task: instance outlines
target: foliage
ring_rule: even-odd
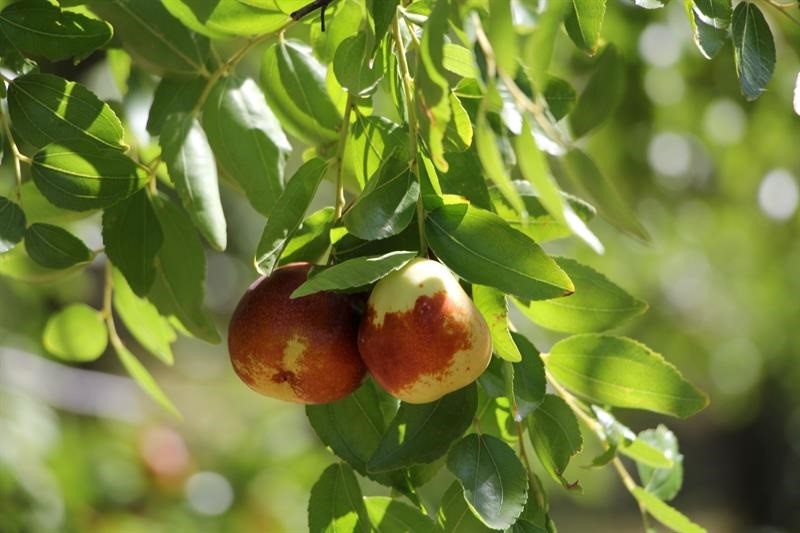
[[[104,255],[104,297],[101,310],[77,302],[53,314],[43,332],[44,345],[53,356],[68,362],[95,360],[108,344],[140,386],[169,411],[176,408],[116,331],[116,317],[146,349],[169,364],[176,333],[214,343],[221,339],[203,304],[207,246],[222,252],[230,241],[220,184],[239,190],[266,221],[260,242],[249,250],[258,273],[267,274],[284,261],[305,260],[323,264],[294,297],[322,290],[362,290],[418,255],[434,255],[463,280],[490,324],[497,357],[478,383],[427,406],[397,405],[371,382],[338,403],[307,408],[308,420],[323,442],[344,461],[325,470],[310,495],[309,525],[313,531],[404,528],[456,530],[462,522],[475,529],[554,530],[542,484],[528,455],[533,452],[546,473],[570,491],[580,487],[563,472],[583,444],[578,422],[584,422],[607,450],[594,464],[613,464],[642,510],[677,531],[702,530],[667,504],[681,487],[682,465],[674,435],[663,427],[637,435],[618,422],[608,408],[636,408],[685,418],[704,408],[708,399],[661,356],[634,340],[606,333],[646,309],[645,304],[593,269],[572,259],[551,256],[541,244],[571,235],[600,253],[605,247],[588,224],[595,213],[636,239],[649,237],[617,189],[583,147],[581,138],[601,127],[621,101],[625,59],[601,35],[607,2],[316,0],[218,1],[206,11],[182,0],[126,0],[50,3],[41,0],[11,4],[0,13],[0,42],[6,110],[0,118],[16,171],[16,199],[0,197],[0,273],[24,279],[66,277]],[[773,37],[757,2],[686,1],[695,43],[705,57],[714,57],[730,39],[743,97],[754,100],[764,91],[776,65]],[[122,116],[83,85],[46,72],[54,60],[81,60],[102,49],[124,83],[138,71],[160,78],[146,126],[157,142],[138,139]],[[593,67],[586,81],[555,78],[550,65],[555,45],[568,39]],[[509,303],[544,328],[571,334],[542,354],[509,322]],[[415,491],[445,464],[457,481],[445,494],[434,524]],[[103,249],[92,250],[70,230],[70,222],[102,212]],[[362,495],[356,472],[402,494],[391,501]],[[324,179],[334,182],[336,193],[326,209],[306,215]],[[237,65],[257,52],[265,44],[257,82],[237,72]],[[28,208],[37,195],[54,219],[35,222]],[[635,459],[643,486],[633,481],[617,454]],[[506,423],[495,432],[482,422],[487,410]],[[223,59],[220,52],[231,37],[247,39]],[[286,159],[303,146],[302,165]],[[660,0],[640,0],[642,8],[662,7]]]

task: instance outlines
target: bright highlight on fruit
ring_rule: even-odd
[[[370,296],[359,332],[358,345],[361,356],[376,381],[391,394],[408,403],[424,403],[431,402],[476,380],[489,364],[492,348],[488,326],[478,310],[452,273],[442,263],[418,257],[399,270],[390,274],[377,283]]]
[[[296,403],[313,404],[333,402],[350,394],[360,385],[365,373],[365,367],[359,356],[356,342],[359,318],[348,296],[331,292],[323,292],[295,299],[290,298],[291,293],[306,280],[311,265],[307,263],[294,263],[275,270],[270,276],[260,278],[248,289],[233,314],[229,329],[228,344],[231,361],[238,376],[252,389],[267,396]]]

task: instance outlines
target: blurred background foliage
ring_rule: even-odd
[[[709,63],[694,48],[682,3],[674,1],[663,10],[646,11],[618,1],[610,4],[603,32],[625,54],[627,69],[625,96],[612,121],[590,138],[587,148],[602,170],[623,189],[653,237],[651,245],[632,241],[598,221],[592,223],[608,250],[600,257],[579,242],[556,242],[548,249],[583,260],[650,304],[650,311],[622,330],[659,351],[712,396],[711,407],[688,421],[666,420],[679,437],[685,461],[685,488],[675,504],[712,531],[800,531],[800,365],[796,364],[800,343],[800,219],[797,215],[800,156],[795,144],[799,118],[792,111],[792,94],[798,69],[798,28],[772,10],[766,12],[776,32],[778,67],[766,94],[752,104],[741,97],[729,48]],[[115,358],[69,368],[49,359],[40,341],[47,315],[75,300],[98,305],[103,287],[100,264],[62,280],[31,283],[6,262],[0,274],[0,532],[45,531],[140,532],[304,531],[308,490],[332,457],[315,438],[300,408],[250,393],[234,376],[224,348],[182,338],[175,346],[176,364],[168,368],[151,359],[144,360],[184,415],[180,421],[154,406],[122,373]],[[553,516],[562,531],[640,531],[639,517],[613,472],[583,469],[595,452],[588,448],[565,477],[582,481],[585,494],[575,496],[553,487]],[[208,305],[223,328],[244,288],[256,277],[249,263],[264,220],[238,194],[224,190],[232,243],[226,255],[209,252]],[[148,141],[144,123],[156,80],[135,69],[128,80],[130,90],[123,102],[105,58],[97,55],[80,64],[52,64],[47,69],[83,83],[112,103],[141,143]],[[563,38],[554,61],[555,73],[580,85],[592,65]],[[95,249],[101,246],[98,221],[76,221],[72,229]],[[545,351],[555,339],[517,315],[514,322]],[[634,430],[666,422],[662,417],[625,413],[620,416]],[[7,159],[0,170],[0,195],[13,187],[13,171]],[[256,74],[258,53],[241,66]],[[384,494],[386,488],[367,486],[365,494]],[[324,183],[319,198],[332,196]]]

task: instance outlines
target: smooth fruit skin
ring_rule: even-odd
[[[290,299],[290,294],[306,280],[311,265],[307,263],[294,263],[277,269],[268,277],[263,277],[252,284],[239,303],[231,319],[228,340],[229,353],[235,372],[252,389],[267,396],[291,402],[313,404],[333,402],[350,394],[360,385],[366,370],[358,354],[357,339],[359,317],[346,295],[323,292],[295,299]]]
[[[434,401],[475,381],[488,366],[492,352],[490,333],[485,320],[451,272],[442,263],[418,257],[378,282],[371,293],[359,331],[358,344],[361,355],[369,370],[378,383],[392,395],[408,403],[425,403]]]

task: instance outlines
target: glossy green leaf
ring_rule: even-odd
[[[708,398],[682,377],[676,368],[645,346],[631,339],[605,335],[587,334],[570,337],[555,344],[545,360],[546,368],[565,387],[595,403],[619,407],[642,409],[684,418],[698,412],[708,404]]]
[[[366,117],[356,112],[355,121],[351,124],[343,158],[343,165],[347,174],[353,174],[359,189],[363,189],[368,179],[377,173],[383,164],[387,154],[395,153],[399,156],[407,157],[407,149],[408,141],[407,134],[396,124],[383,117],[373,116]]]
[[[397,251],[380,256],[371,256],[356,258],[313,272],[310,278],[302,284],[291,294],[291,298],[297,298],[323,291],[345,291],[367,286],[377,281],[392,272],[401,268],[417,255],[417,251]]]
[[[591,200],[602,216],[619,229],[642,240],[650,240],[647,232],[638,220],[634,212],[626,203],[614,186],[605,178],[596,165],[584,152],[576,148],[569,151],[563,160],[570,180]]]
[[[175,317],[190,334],[208,342],[217,343],[221,341],[215,326],[203,309],[204,285],[206,270],[206,262],[204,250],[188,216],[180,207],[163,197],[153,197],[153,203],[164,237],[163,243],[156,260],[156,280],[148,296],[162,315]]]
[[[448,171],[436,173],[438,180],[443,193],[461,196],[469,200],[471,204],[482,209],[492,210],[492,203],[486,181],[480,169],[480,161],[475,151],[471,149],[463,152],[453,152],[446,154],[448,165]]]
[[[147,176],[138,173],[134,162],[119,151],[104,147],[94,142],[83,139],[77,139],[64,144],[49,144],[34,155],[31,165],[31,170],[36,186],[47,199],[56,206],[77,211],[106,208],[130,196],[146,184]]]
[[[683,456],[679,451],[678,441],[673,432],[663,425],[659,425],[656,429],[651,429],[640,432],[637,440],[643,442],[660,451],[666,457],[672,461],[672,465],[665,468],[656,468],[642,462],[637,462],[638,473],[645,490],[665,501],[670,501],[677,495],[681,488],[683,481]]]
[[[522,357],[520,362],[514,364],[513,384],[518,419],[523,419],[538,408],[544,400],[546,391],[546,382],[544,366],[537,349],[527,338],[516,332],[511,335]]]
[[[180,413],[169,398],[160,387],[152,375],[133,353],[128,350],[124,345],[118,343],[114,345],[114,349],[122,364],[128,374],[146,394],[162,407],[176,417],[180,418]]]
[[[477,78],[481,75],[477,67],[473,53],[467,47],[452,43],[445,43],[443,49],[442,65],[445,70],[463,78]]]
[[[377,533],[433,533],[437,530],[433,521],[416,508],[390,497],[372,496],[363,498],[373,530]]]
[[[15,203],[4,197],[0,196],[0,254],[4,253],[15,247],[22,239],[25,233],[26,225],[26,216],[22,209]]]
[[[89,262],[92,258],[92,253],[80,239],[61,227],[42,223],[35,223],[28,227],[25,233],[25,248],[30,258],[42,266],[53,269],[65,269],[77,264]]]
[[[734,8],[731,26],[731,31],[734,45],[735,59],[741,90],[746,99],[755,100],[766,90],[766,86],[772,77],[774,71],[776,58],[775,46],[771,30],[759,7],[755,4],[750,2],[741,2]]]
[[[575,415],[567,404],[559,397],[547,394],[539,406],[528,419],[529,437],[535,452],[545,470],[556,480],[567,488],[574,488],[578,483],[570,483],[562,476],[571,458],[582,450],[583,442],[578,422]]]
[[[383,0],[385,1],[372,2],[368,3],[370,8],[375,28],[375,37],[379,42],[388,32],[400,1],[401,0]]]
[[[388,238],[375,241],[369,241],[360,239],[348,233],[341,237],[335,244],[330,255],[338,262],[354,258],[371,255],[381,255],[398,250],[410,250],[419,249],[419,233],[416,225],[416,221],[412,219],[412,222],[404,231],[397,235]]]
[[[706,530],[666,503],[653,494],[639,487],[633,488],[633,495],[642,507],[658,521],[672,530],[679,533],[705,533]]]
[[[613,449],[612,458],[618,452],[628,456],[636,461],[640,465],[645,465],[655,468],[671,468],[673,464],[671,459],[663,452],[646,441],[638,438],[635,433],[616,419],[610,412],[593,405],[593,410],[607,441]]]
[[[540,210],[530,206],[531,200],[527,191],[520,191],[527,210],[532,217],[518,229],[527,233],[539,242],[561,236],[557,226],[562,226],[579,237],[599,254],[604,251],[603,245],[585,223],[594,216],[594,211],[586,208],[584,204],[572,202],[562,192],[552,175],[546,159],[536,143],[527,117],[523,117],[521,132],[515,139],[515,148],[518,154],[523,154],[518,161],[521,173],[535,189],[538,194],[536,199],[552,217],[555,223],[540,215]]]
[[[423,404],[412,404],[402,403],[399,410],[391,422],[374,454],[367,464],[367,471],[372,472],[381,472],[418,464],[429,463],[445,455],[453,442],[459,438],[470,425],[477,408],[477,387],[473,384],[449,394],[434,402]]]
[[[125,278],[118,270],[114,270],[113,277],[113,305],[117,315],[122,321],[129,332],[146,350],[167,364],[173,364],[174,358],[170,345],[176,340],[176,334],[166,318],[162,317],[154,305],[146,299],[138,297],[133,291]]]
[[[608,118],[612,116],[620,102],[625,88],[625,76],[623,59],[613,44],[608,44],[599,56],[593,73],[579,97],[574,108],[569,116],[570,126],[575,137],[582,137],[605,122]]]
[[[426,220],[426,234],[429,244],[439,258],[461,277],[472,283],[492,286],[506,293],[529,299],[551,298],[572,292],[574,288],[567,275],[528,237],[510,227],[498,215],[464,204],[444,205],[429,215]]]
[[[370,532],[370,523],[368,514],[358,482],[351,468],[347,464],[339,463],[330,466],[326,469],[312,488],[308,509],[308,525],[310,533],[360,532],[366,533]]]
[[[0,12],[0,31],[13,45],[21,53],[29,57],[42,57],[54,62],[71,58],[82,59],[98,48],[106,44],[112,37],[112,29],[110,25],[102,21],[90,18],[78,13],[63,11],[57,7],[43,0],[27,0],[23,2],[11,4]]]
[[[514,78],[518,65],[517,36],[512,17],[512,10],[511,3],[506,0],[489,0],[489,15],[486,22],[486,30],[494,52],[497,65],[509,77]]]
[[[275,211],[268,219],[257,248],[255,263],[258,270],[263,274],[268,275],[277,264],[284,249],[303,220],[304,215],[327,169],[326,165],[321,159],[312,159],[299,168],[294,175],[288,182],[284,190],[276,202]]]
[[[50,74],[34,73],[19,77],[9,84],[8,95],[8,106],[15,133],[18,138],[38,149],[52,142],[63,142],[70,139],[83,138],[91,140],[111,148],[122,149],[126,148],[123,139],[124,132],[121,122],[112,109],[84,86]]]
[[[159,135],[169,114],[190,114],[198,102],[208,82],[207,78],[200,76],[164,76],[160,81],[154,93],[148,116],[146,128],[151,135]]]
[[[369,35],[365,32],[361,32],[356,35],[351,36],[344,40],[337,48],[332,65],[334,73],[340,85],[355,97],[365,97],[370,95],[376,88],[383,76],[383,62],[380,54],[373,58],[369,53]]]
[[[419,124],[421,132],[436,168],[442,171],[447,171],[447,162],[444,156],[444,139],[451,116],[451,107],[449,101],[449,87],[443,62],[445,35],[449,28],[448,20],[449,0],[440,0],[435,3],[429,16],[424,25],[419,50],[418,68],[414,79],[416,92],[415,102],[417,106],[416,113],[420,117]]]
[[[187,27],[197,32],[213,38],[267,34],[275,31],[290,21],[289,17],[279,9],[275,1],[253,2],[238,0],[219,0],[199,2],[195,0],[163,0],[164,6]]]
[[[525,206],[516,188],[513,183],[497,143],[496,137],[488,122],[485,113],[481,113],[478,118],[475,133],[475,140],[477,152],[486,176],[490,181],[494,183],[512,207],[525,218],[526,215]]]
[[[103,240],[106,254],[113,263],[124,275],[134,292],[140,296],[145,296],[154,282],[156,274],[155,265],[155,258],[163,242],[163,233],[147,192],[143,189],[132,196],[105,211],[103,217]]]
[[[570,37],[577,46],[584,51],[590,54],[595,54],[600,43],[600,35],[606,8],[606,0],[572,0],[572,9],[565,21],[565,26]]]
[[[577,97],[576,91],[572,85],[564,79],[554,76],[549,76],[546,83],[543,94],[553,117],[557,121],[568,115],[573,109],[575,105]]]
[[[325,67],[316,60],[305,46],[299,42],[283,40],[267,49],[262,60],[260,78],[260,83],[270,107],[279,119],[282,126],[291,134],[311,144],[320,144],[337,140],[342,119],[328,92],[325,79]]]
[[[527,317],[538,324],[551,330],[572,333],[581,333],[600,332],[617,327],[631,318],[644,312],[647,308],[647,304],[634,298],[603,275],[589,267],[567,258],[555,258],[556,262],[567,274],[575,285],[575,293],[567,297],[543,301],[532,301],[526,304],[518,301],[517,306]]]
[[[241,186],[250,202],[260,213],[268,216],[282,191],[285,160],[292,149],[275,115],[266,104],[262,91],[253,80],[236,77],[228,77],[219,82],[209,96],[203,111],[203,125],[220,170]]]
[[[362,239],[369,240],[383,239],[399,233],[408,226],[414,216],[420,191],[419,182],[411,172],[406,161],[394,155],[390,155],[388,160],[375,175],[370,178],[363,192],[343,216],[343,222],[350,233]]]
[[[470,507],[487,526],[496,529],[504,529],[510,527],[521,513],[527,500],[528,481],[526,471],[516,454],[506,443],[494,437],[487,435],[469,434],[452,447],[448,455],[447,464],[448,468],[456,477],[464,489],[464,494]]]
[[[732,15],[731,0],[690,0],[692,5],[692,10],[704,23],[716,28],[725,30],[730,25]]]
[[[707,23],[708,17],[703,15],[696,7],[699,3],[692,0],[684,0],[687,16],[692,27],[693,37],[696,46],[705,58],[712,59],[731,37],[726,28],[719,28]],[[716,4],[719,0],[710,0],[708,4]],[[730,13],[730,4],[729,0],[721,0],[728,3],[728,10]]]
[[[557,35],[567,11],[570,6],[570,2],[547,2],[539,16],[536,27],[526,43],[524,57],[530,72],[530,76],[535,88],[540,91],[547,83],[548,72],[554,49]]]
[[[78,303],[69,306],[52,315],[48,320],[43,333],[42,341],[45,348],[49,353],[61,360],[69,362],[88,362],[96,360],[104,353],[108,343],[108,334],[103,316],[100,311],[82,303]]]
[[[361,32],[363,24],[367,16],[366,9],[368,4],[362,0],[340,0],[331,4],[330,8],[326,10],[326,17],[325,32],[322,31],[319,10],[307,16],[303,20],[310,25],[310,38],[313,49],[317,58],[326,63],[332,62],[339,47],[346,39]],[[379,44],[375,42],[373,46]]]
[[[182,202],[196,226],[211,245],[218,250],[224,250],[227,245],[227,225],[220,198],[216,162],[207,137],[197,120],[190,115],[170,114],[164,122],[160,138],[160,144],[162,148],[162,158],[166,164],[171,178],[175,185]]]
[[[454,482],[443,495],[438,514],[438,521],[442,525],[444,533],[490,533],[497,530],[488,527],[480,520],[470,508],[464,495],[464,490],[458,482]]]
[[[193,33],[167,11],[160,0],[108,0],[100,2],[92,2],[91,9],[113,25],[115,34],[122,42],[125,49],[135,60],[137,64],[159,73],[168,72],[188,75],[207,72],[206,63],[209,51],[209,43],[207,39]]]
[[[329,249],[331,245],[331,229],[334,221],[335,209],[331,207],[326,207],[315,212],[308,216],[298,228],[284,249],[280,258],[280,264],[285,264],[300,261],[315,263],[319,262]]]
[[[521,361],[522,357],[511,336],[508,319],[508,307],[505,295],[500,291],[491,287],[480,285],[473,285],[472,298],[476,306],[483,316],[487,323],[491,334],[493,351],[498,356],[508,361],[517,362]]]

